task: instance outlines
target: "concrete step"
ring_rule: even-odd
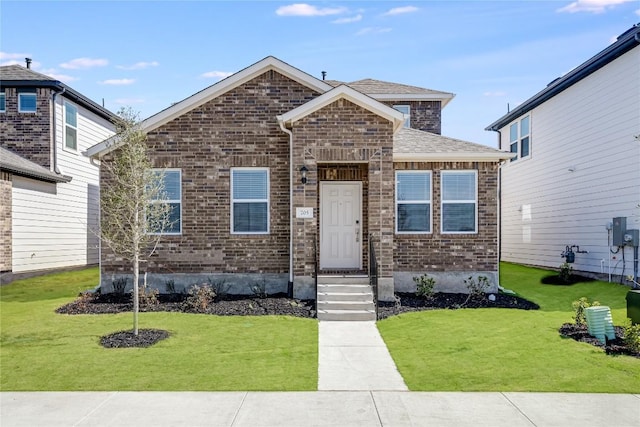
[[[318,292],[317,297],[318,301],[341,301],[360,302],[364,302],[373,301],[373,296],[371,292],[349,292],[345,293],[335,292]]]
[[[324,310],[318,309],[317,314],[318,320],[323,321],[375,321],[376,319],[375,310]]]
[[[318,293],[362,293],[371,292],[371,287],[367,284],[322,284],[318,283]]]
[[[323,275],[318,275],[318,284],[369,284],[369,280],[368,276],[353,276]]]
[[[342,301],[330,300],[324,301],[318,300],[317,305],[318,310],[333,310],[370,311],[374,310],[375,308],[372,300],[366,301]]]

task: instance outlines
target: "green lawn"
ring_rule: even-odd
[[[540,281],[549,271],[503,263],[501,267],[501,285],[542,306],[539,311],[527,311],[503,309],[481,309],[439,310],[411,313],[389,318],[378,323],[378,327],[403,377],[411,390],[432,391],[536,391],[640,393],[640,359],[624,356],[609,356],[597,347],[563,338],[558,334],[558,329],[564,322],[572,322],[572,302],[583,296],[611,307],[614,324],[623,325],[626,319],[626,287],[601,281],[564,286],[542,285]]]
[[[170,338],[146,349],[105,349],[98,344],[100,336],[121,330],[131,330],[132,313],[112,315],[61,315],[54,312],[56,308],[72,300],[79,291],[94,287],[98,280],[98,270],[94,268],[76,272],[56,274],[19,281],[0,287],[0,385],[1,391],[35,390],[315,390],[317,386],[317,324],[315,320],[276,316],[230,317],[176,313],[140,313],[140,328],[167,329],[171,334]]]

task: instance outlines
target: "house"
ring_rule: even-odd
[[[605,49],[561,77],[486,128],[498,133],[500,148],[513,153],[513,159],[501,166],[501,260],[544,267],[557,267],[566,260],[560,255],[570,248],[574,258],[573,269],[591,275],[628,275],[634,271],[634,245],[622,245],[614,239],[614,218],[626,218],[626,229],[640,229],[640,26],[635,25]]]
[[[91,230],[98,227],[99,199],[98,183],[99,169],[81,152],[114,134],[113,114],[61,82],[30,69],[28,59],[26,68],[18,65],[1,66],[0,71],[0,221],[2,225],[0,236],[0,269],[3,284],[16,277],[57,269],[97,264],[99,260],[98,240]]]
[[[470,275],[489,277],[494,289],[498,282],[497,200],[498,164],[511,155],[488,147],[441,136],[441,108],[452,99],[454,94],[370,79],[349,83],[320,80],[274,57],[268,57],[142,121],[154,166],[165,170],[165,183],[177,222],[164,235],[157,252],[144,267],[149,281],[162,289],[170,279],[178,286],[224,279],[234,292],[249,293],[250,285],[264,282],[270,292],[291,291],[297,298],[316,298],[314,285],[318,274],[366,274],[371,258],[370,243],[377,253],[380,299],[393,300],[393,291],[416,289],[412,276],[427,273],[436,278],[439,289],[459,288]],[[102,247],[101,285],[108,292],[115,277],[128,273],[131,267]],[[86,153],[106,163],[119,144],[106,140]],[[100,186],[111,185],[104,177]]]

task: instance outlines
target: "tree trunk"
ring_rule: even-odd
[[[138,334],[138,324],[139,302],[139,291],[138,287],[139,277],[139,258],[138,251],[135,251],[134,255],[133,266],[133,331],[135,336],[139,335]]]

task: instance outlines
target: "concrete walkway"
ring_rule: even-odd
[[[26,426],[32,427],[79,426],[184,426],[261,427],[338,426],[342,427],[361,426],[432,426],[553,427],[638,427],[640,423],[640,395],[599,394],[527,393],[440,393],[418,392],[361,392],[32,392],[0,392],[0,423],[3,427]]]
[[[319,321],[319,355],[318,390],[323,391],[331,390],[336,391],[404,391],[408,390],[392,359],[388,350],[378,331],[375,321]]]

